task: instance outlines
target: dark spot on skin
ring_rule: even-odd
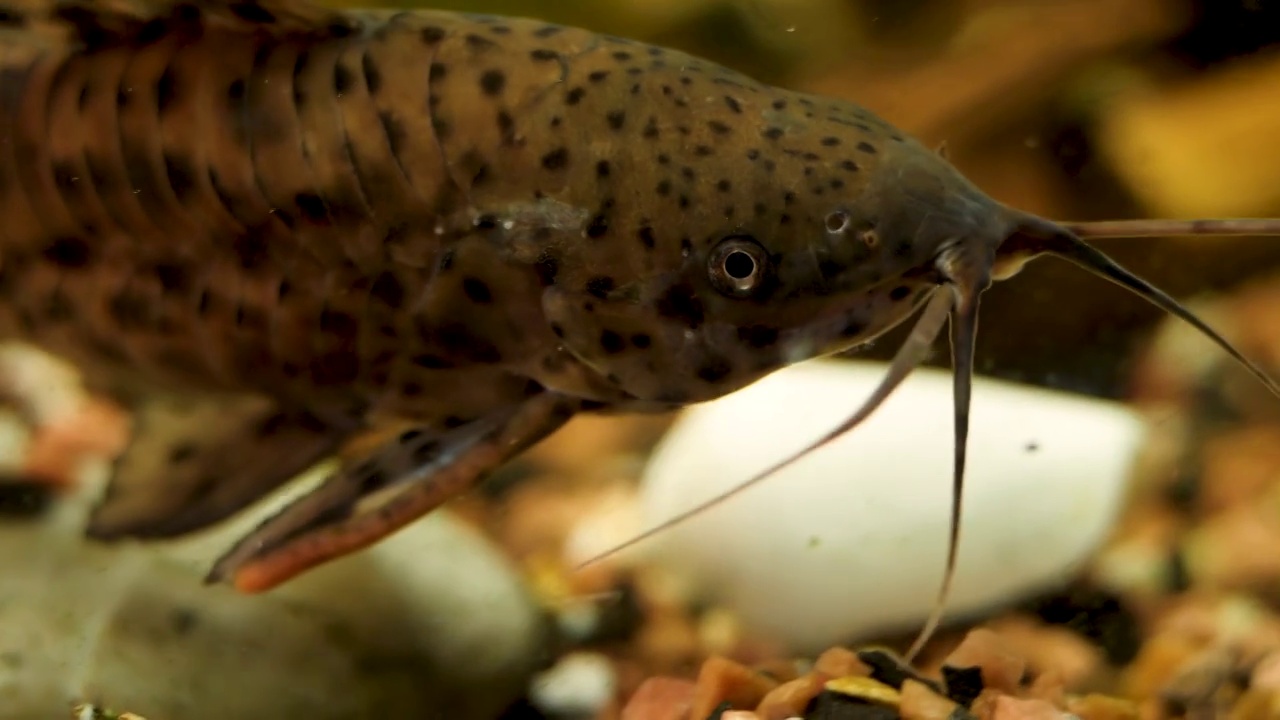
[[[541,62],[553,61],[559,59],[559,53],[553,50],[540,48],[530,52],[530,55],[533,60]]]
[[[67,194],[79,193],[81,188],[78,184],[78,177],[75,167],[68,162],[57,162],[53,167],[54,180],[59,189]]]
[[[779,99],[772,102],[771,107],[775,110],[781,110],[785,109],[787,105],[787,101],[784,99]]]
[[[608,113],[606,117],[608,125],[614,130],[620,130],[623,126],[625,122],[625,112],[621,110],[616,110]]]
[[[432,336],[449,354],[459,356],[471,362],[489,364],[502,362],[502,355],[496,346],[487,340],[474,334],[467,326],[461,323],[447,323],[434,329]]]
[[[722,179],[717,182],[717,189],[721,192],[729,192],[732,186],[730,181],[726,179]]]
[[[637,235],[645,247],[649,249],[655,248],[656,240],[652,227],[645,225],[638,230]]]
[[[615,282],[612,277],[604,276],[597,276],[588,280],[586,284],[586,291],[591,295],[599,299],[606,299],[615,286]]]
[[[361,64],[366,86],[371,95],[376,95],[380,90],[382,86],[382,78],[379,70],[369,54],[365,53],[362,57]]]
[[[600,339],[600,348],[607,354],[616,354],[625,350],[626,346],[625,340],[617,333],[611,330],[606,329],[601,332]]]
[[[589,82],[597,83],[601,82],[608,77],[610,71],[604,70],[596,70],[589,73],[588,78]]]
[[[703,365],[697,371],[698,378],[708,383],[715,383],[725,378],[732,372],[732,368],[726,360],[722,359],[714,359]]]
[[[845,270],[845,265],[828,258],[819,261],[819,268],[821,273],[824,278],[832,278],[837,276]]]
[[[245,92],[245,84],[243,79],[237,79],[228,84],[227,95],[228,100],[233,103],[237,103],[243,100]]]
[[[355,380],[359,373],[359,357],[353,350],[338,350],[326,354],[313,361],[309,367],[311,381],[319,386],[328,386],[346,384]]]
[[[558,264],[557,260],[546,253],[540,255],[535,264],[535,270],[543,287],[548,287],[554,285],[558,271]]]
[[[725,95],[724,100],[726,104],[734,113],[740,114],[743,112],[741,104],[735,97]]]
[[[418,366],[428,369],[448,369],[454,367],[453,363],[446,359],[438,355],[432,354],[420,354],[413,357],[412,360]]]
[[[840,143],[840,139],[836,137],[832,136],[822,138],[821,143],[823,146],[830,147],[838,146]]]
[[[365,494],[374,492],[386,486],[388,478],[385,472],[376,465],[375,461],[371,460],[362,464],[352,473],[358,480],[358,493]]]
[[[890,299],[896,302],[906,299],[911,293],[911,289],[907,286],[899,286],[891,290],[889,294]]]
[[[761,133],[765,137],[772,140],[777,140],[783,136],[784,132],[781,128],[774,126],[770,126]]]
[[[492,294],[488,285],[478,278],[468,277],[463,280],[463,289],[468,298],[474,302],[482,304],[486,304],[492,302]]]
[[[398,120],[388,111],[379,111],[379,119],[388,142],[389,148],[392,155],[399,155],[404,144],[406,136],[405,130],[403,124]]]
[[[858,320],[852,320],[841,330],[840,335],[845,338],[858,336],[864,332],[866,328],[866,324]]]
[[[179,464],[194,458],[197,453],[197,447],[191,443],[181,443],[171,448],[168,457],[169,464]]]
[[[481,75],[480,82],[480,86],[483,93],[489,96],[495,96],[500,95],[506,84],[506,75],[500,70],[492,69],[486,71]]]
[[[321,222],[327,219],[326,207],[324,202],[318,195],[310,193],[300,193],[295,196],[294,201],[301,212],[306,218],[314,222]]]
[[[861,152],[869,154],[875,154],[877,151],[875,147],[867,142],[863,141],[858,143],[857,148]]]
[[[238,236],[233,242],[233,249],[243,269],[248,270],[258,269],[269,259],[269,250],[266,241],[256,233],[251,232],[244,235]]]
[[[565,29],[561,26],[555,25],[547,25],[541,28],[540,28],[533,33],[536,37],[543,38],[548,38],[560,33]]]
[[[465,36],[465,44],[474,51],[483,51],[491,49],[497,46],[495,42],[483,36],[474,33],[470,33]]]
[[[568,162],[568,150],[563,147],[559,147],[543,155],[541,162],[543,167],[548,170],[559,170],[565,168]]]
[[[556,337],[561,338],[565,338],[565,331],[563,327],[557,323],[550,323],[550,328]]]
[[[661,180],[654,189],[656,193],[661,196],[666,196],[670,194],[671,190],[671,183],[667,180]]]
[[[341,63],[337,63],[334,68],[333,83],[334,91],[340,95],[345,94],[351,87],[354,81],[351,71]]]
[[[62,237],[54,240],[44,248],[42,255],[46,260],[60,267],[70,269],[80,269],[89,265],[93,258],[90,248],[84,240],[73,237]]]
[[[712,120],[708,122],[709,129],[714,133],[718,135],[724,135],[729,133],[732,129],[726,124],[717,120]]]
[[[370,289],[370,294],[383,304],[393,309],[397,309],[402,306],[405,293],[403,285],[392,272],[383,272],[377,278]]]
[[[163,157],[169,185],[178,201],[185,201],[190,195],[195,186],[194,171],[190,163],[184,159],[169,153],[164,153]]]
[[[442,271],[448,271],[452,266],[454,254],[452,250],[446,250],[441,256],[439,263],[439,269]]]
[[[739,339],[752,348],[760,349],[773,346],[777,341],[780,332],[775,328],[757,324],[738,328],[737,334]]]
[[[592,239],[598,239],[607,235],[610,227],[608,217],[603,214],[597,214],[591,220],[586,229],[587,236]]]
[[[15,9],[7,7],[0,7],[0,25],[15,28],[21,28],[27,24],[27,18],[25,14]]]
[[[710,146],[702,145],[697,145],[694,150],[695,156],[702,157],[706,157],[712,155],[714,151]]]
[[[565,98],[565,104],[570,106],[578,104],[581,101],[585,94],[585,88],[577,87],[567,91]]]
[[[686,283],[677,283],[670,287],[658,301],[656,307],[660,315],[666,318],[681,320],[691,329],[695,329],[701,325],[705,318],[704,308],[693,287]]]
[[[256,3],[250,2],[241,2],[231,4],[228,8],[232,14],[241,19],[252,23],[267,24],[274,23],[276,19],[275,15],[270,12]]]
[[[176,84],[172,67],[168,66],[158,79],[156,85],[155,91],[158,113],[164,114],[171,105],[175,97],[175,90]]]
[[[610,163],[606,160],[601,160],[597,162],[596,169],[596,173],[598,177],[602,178],[609,177],[611,170]]]
[[[153,272],[160,281],[162,289],[165,294],[181,294],[187,292],[190,287],[190,278],[188,269],[182,265],[171,263],[163,263],[153,266]]]
[[[442,81],[447,74],[447,66],[439,62],[432,62],[429,67],[428,74],[428,79],[431,81]]]
[[[429,45],[433,45],[437,44],[446,37],[446,31],[442,28],[438,26],[428,26],[423,28],[420,34],[423,43]]]
[[[356,319],[351,315],[347,313],[330,309],[326,309],[321,313],[319,326],[321,331],[344,340],[352,340],[357,336],[359,328]]]
[[[413,462],[420,465],[432,462],[438,456],[440,446],[438,442],[434,441],[427,441],[413,449],[411,453]]]
[[[516,143],[515,130],[515,121],[511,114],[505,110],[501,110],[497,114],[496,118],[503,144],[508,145],[513,145]]]
[[[645,349],[650,347],[652,342],[650,336],[642,333],[641,333],[631,335],[630,341],[633,346],[639,349]]]

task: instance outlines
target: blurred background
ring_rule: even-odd
[[[567,720],[680,717],[668,705],[625,716],[626,700],[653,676],[693,678],[714,654],[788,676],[795,650],[745,626],[734,613],[666,576],[660,568],[607,563],[574,573],[573,560],[634,533],[645,463],[676,417],[582,417],[449,507],[374,548],[261,597],[247,598],[198,584],[209,564],[254,518],[165,550],[104,548],[80,543],[78,517],[53,537],[22,523],[0,526],[7,575],[0,585],[0,701],[0,720],[53,717],[72,698],[136,710],[150,720],[211,718],[496,717]],[[437,0],[429,7],[535,17],[685,50],[745,71],[763,81],[856,101],[947,155],[976,184],[1002,202],[1057,220],[1280,215],[1280,0]],[[985,617],[1035,672],[1056,671],[1068,690],[1104,692],[1138,703],[1179,693],[1192,669],[1243,635],[1274,655],[1269,704],[1280,692],[1280,406],[1206,344],[1141,300],[1066,263],[1043,259],[986,293],[977,351],[980,374],[1117,401],[1155,421],[1143,447],[1117,450],[1134,469],[1119,480],[1125,500],[1105,546],[1046,595],[1014,598]],[[1275,372],[1280,366],[1280,238],[1163,238],[1097,241],[1104,252],[1197,310]],[[103,415],[69,413],[32,438],[0,422],[0,444],[15,473],[77,474],[82,458],[102,453]],[[733,518],[748,529],[806,542],[806,516]],[[880,339],[862,358],[889,358],[908,328]],[[731,556],[743,534],[700,540]],[[937,570],[898,561],[932,590]],[[964,636],[962,628],[942,634],[936,662]],[[1137,718],[1136,705],[1083,718]],[[1014,463],[1007,472],[1023,486],[1039,478]],[[49,513],[43,500],[7,514]],[[897,556],[885,545],[844,550]],[[732,694],[732,683],[706,691],[719,700]],[[941,534],[947,516],[937,511],[928,522]],[[1027,456],[1039,446],[1010,435]],[[932,364],[950,364],[942,342]],[[928,479],[941,493],[946,473]]]

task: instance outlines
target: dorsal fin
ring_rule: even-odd
[[[278,37],[345,37],[361,32],[362,22],[358,15],[304,0],[0,0],[0,43],[33,42],[92,51],[120,45],[149,44],[171,32],[182,31],[198,33],[210,29]]]

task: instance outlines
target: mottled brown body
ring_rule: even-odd
[[[362,28],[345,37],[279,37],[170,21],[152,42],[99,49],[11,47],[6,62],[6,117],[14,138],[4,162],[5,266],[10,296],[3,331],[30,339],[92,367],[113,366],[185,388],[263,391],[341,414],[352,406],[438,419],[457,412],[457,383],[531,378],[603,401],[629,396],[683,402],[724,391],[654,384],[667,367],[625,383],[621,394],[560,351],[540,304],[544,285],[564,288],[552,312],[572,335],[601,330],[577,308],[594,297],[607,307],[661,304],[695,330],[702,287],[617,286],[628,270],[677,271],[726,235],[819,227],[836,202],[812,208],[811,195],[856,196],[891,144],[911,142],[857,106],[781,92],[682,54],[538,22],[426,12],[364,17]],[[863,286],[890,279],[870,260],[876,251],[858,243],[848,258],[795,257],[794,263],[863,262]],[[881,312],[871,308],[848,337],[874,335]],[[650,320],[619,316],[617,330],[632,339]],[[720,375],[726,358],[705,352],[703,374]],[[750,328],[750,309],[744,306],[730,329]],[[877,219],[865,212],[849,221],[872,231]],[[778,177],[797,178],[782,195],[773,188]],[[432,414],[432,400],[447,393],[451,399]]]
[[[663,409],[722,396],[790,363],[856,347],[926,306],[879,399],[911,370],[950,316],[957,357],[958,485],[978,296],[991,282],[1046,251],[1068,257],[1185,316],[1185,311],[1055,225],[1002,206],[981,193],[942,159],[855,104],[778,89],[678,52],[537,21],[435,12],[338,13],[296,2],[28,2],[0,9],[0,214],[0,335],[35,342],[80,364],[97,386],[133,403],[141,423],[90,529],[98,537],[175,535],[204,526],[239,510],[327,455],[353,435],[393,420],[408,428],[366,456],[350,460],[317,490],[267,522],[220,561],[213,574],[249,590],[270,587],[309,566],[365,546],[437,506],[581,411]]]

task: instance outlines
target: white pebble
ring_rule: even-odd
[[[530,700],[541,710],[549,714],[575,716],[596,716],[614,696],[616,689],[616,680],[611,662],[605,655],[588,652],[578,652],[567,655],[548,670],[535,677],[530,692]]]
[[[949,514],[953,444],[952,381],[948,370],[923,369],[912,375],[862,426],[742,494],[638,546],[636,553],[694,577],[703,594],[738,612],[748,632],[761,632],[789,643],[797,652],[817,652],[832,644],[918,628],[931,609],[943,571]],[[974,384],[959,567],[950,604],[952,619],[1061,583],[1105,538],[1121,505],[1130,468],[1146,430],[1139,416],[1120,404],[978,377]],[[643,527],[649,528],[740,482],[820,437],[855,410],[881,379],[886,366],[871,362],[812,361],[783,370],[727,397],[688,409],[666,436],[646,468],[642,487]]]

